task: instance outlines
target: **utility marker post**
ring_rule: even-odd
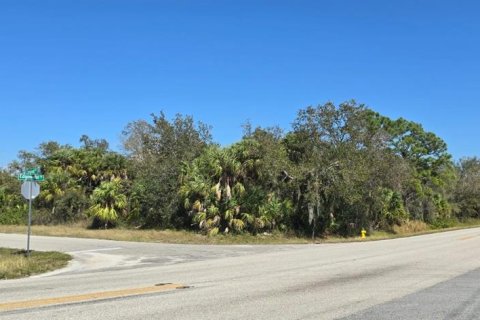
[[[35,181],[44,181],[44,176],[40,174],[39,169],[30,169],[32,170],[27,170],[23,172],[18,176],[18,180],[24,181],[21,187],[21,193],[25,199],[29,200],[28,224],[27,241],[27,245],[26,254],[28,258],[30,255],[30,244],[31,228],[32,206],[32,200],[38,196],[40,192],[40,185]]]

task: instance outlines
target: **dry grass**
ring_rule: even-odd
[[[296,244],[302,244],[311,243],[311,238],[289,236],[281,233],[252,235],[248,234],[232,235],[225,235],[221,234],[211,237],[201,234],[189,231],[165,230],[144,230],[117,228],[104,230],[102,229],[97,230],[87,229],[86,225],[77,225],[37,226],[32,226],[32,233],[36,235],[66,237],[89,238],[125,241],[150,242],[185,244]],[[476,227],[480,227],[480,219],[473,219],[461,222],[457,222],[452,228],[438,229],[434,229],[423,222],[417,221],[410,221],[400,226],[394,226],[393,232],[375,231],[365,239],[358,237],[346,237],[331,236],[325,239],[319,238],[315,239],[317,243],[329,243],[382,240],[426,234],[465,228]],[[0,233],[26,233],[26,226],[0,225]]]
[[[27,258],[25,255],[25,251],[13,249],[0,248],[0,279],[13,279],[51,271],[66,266],[71,257],[67,254],[56,252],[43,252],[31,251],[31,255]]]
[[[456,221],[451,228],[433,228],[429,225],[421,221],[408,221],[402,225],[393,227],[393,232],[379,231],[375,231],[368,235],[367,239],[363,239],[359,236],[346,238],[333,236],[319,241],[317,242],[324,243],[355,242],[372,241],[401,238],[449,231],[479,227],[480,227],[480,219],[470,219],[462,221]]]
[[[125,229],[120,228],[103,230],[103,229],[96,230],[88,229],[80,225],[75,226],[67,225],[59,225],[55,226],[32,226],[32,234],[36,235],[66,237],[89,238],[125,241],[152,242],[187,244],[297,244],[308,243],[309,239],[294,237],[290,237],[282,234],[254,235],[247,234],[235,235],[218,235],[213,237],[209,237],[205,235],[188,231],[166,230],[147,230]],[[0,233],[26,233],[26,226],[0,225]]]
[[[393,228],[393,232],[396,234],[401,235],[419,233],[423,233],[431,229],[425,222],[416,220],[410,220],[412,221],[408,221],[403,224],[399,226],[395,225]]]

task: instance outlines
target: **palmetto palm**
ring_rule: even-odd
[[[249,219],[249,215],[245,213],[241,212],[240,197],[243,193],[245,189],[242,183],[242,165],[235,157],[230,149],[221,149],[215,146],[207,149],[199,158],[195,159],[192,163],[184,165],[180,194],[184,201],[184,206],[193,216],[193,223],[201,229],[207,231],[211,236],[221,231],[226,233],[231,229],[237,231],[243,230]]]
[[[42,190],[40,194],[40,197],[49,208],[50,206],[53,214],[55,213],[55,203],[58,199],[64,195],[67,189],[71,188],[75,188],[75,183],[73,179],[64,171],[59,168],[56,168],[50,172],[45,181],[42,185]]]
[[[105,223],[105,228],[107,228],[108,223],[116,221],[120,212],[127,206],[127,199],[126,195],[122,193],[122,188],[121,179],[115,178],[110,181],[102,182],[93,192],[91,199],[93,203],[90,209],[91,214]]]

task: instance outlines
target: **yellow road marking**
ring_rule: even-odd
[[[180,288],[185,288],[185,286],[178,284],[164,284],[160,285],[148,287],[138,288],[99,292],[84,294],[68,296],[31,300],[19,301],[4,303],[0,303],[0,311],[10,311],[14,310],[48,306],[52,305],[83,302],[132,296],[167,291]]]

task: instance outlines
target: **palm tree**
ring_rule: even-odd
[[[127,199],[126,195],[122,193],[122,182],[120,178],[115,178],[110,181],[101,182],[100,186],[95,189],[91,197],[93,204],[90,208],[91,215],[103,222],[106,230],[109,223],[115,222],[118,218],[119,213],[127,206]]]
[[[182,177],[182,185],[180,189],[180,195],[184,200],[184,206],[193,216],[193,223],[210,235],[214,235],[220,232],[229,232],[229,230],[239,231],[243,230],[250,219],[249,214],[242,212],[240,201],[241,196],[245,191],[242,181],[242,165],[236,158],[230,149],[220,149],[217,145],[207,149],[199,158],[195,159],[192,163],[184,165]]]
[[[51,170],[44,183],[42,183],[42,190],[40,194],[40,199],[44,201],[44,202],[47,207],[51,207],[52,214],[55,214],[56,205],[56,201],[64,195],[67,189],[75,188],[75,183],[67,173],[60,168],[51,169]]]

